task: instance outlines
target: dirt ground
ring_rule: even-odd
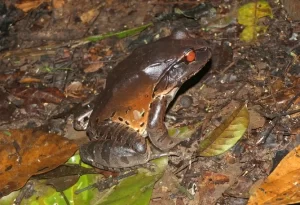
[[[0,1],[0,126],[1,130],[28,128],[36,128],[63,135],[76,140],[78,144],[89,141],[84,132],[74,131],[72,123],[73,118],[83,111],[83,105],[104,89],[106,76],[116,64],[126,57],[135,48],[171,34],[174,29],[186,29],[196,37],[207,40],[213,46],[213,55],[211,60],[201,72],[184,84],[168,112],[166,120],[170,126],[189,125],[202,120],[202,125],[195,136],[197,141],[201,141],[209,131],[220,125],[225,118],[238,106],[246,104],[249,112],[250,124],[245,134],[233,148],[221,155],[213,157],[199,157],[183,169],[175,173],[169,167],[161,181],[155,185],[150,204],[246,204],[250,194],[250,189],[254,183],[266,178],[284,156],[300,143],[300,66],[299,62],[300,44],[300,16],[296,9],[300,6],[299,0],[287,1],[268,1],[272,9],[273,17],[261,17],[258,23],[267,27],[267,31],[259,33],[256,40],[245,42],[240,39],[240,34],[244,28],[236,21],[236,14],[241,5],[251,2],[247,0],[175,1],[119,1],[111,0],[101,1],[95,0],[45,1],[29,11],[23,8],[26,1],[5,1]],[[137,35],[121,39],[114,37],[95,42],[84,42],[85,37],[117,32],[147,24],[152,22],[154,24]],[[183,144],[178,148],[192,153],[190,145]],[[184,187],[190,194],[178,191],[178,186]]]

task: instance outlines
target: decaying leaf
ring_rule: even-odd
[[[63,7],[63,6],[65,3],[65,1],[63,0],[53,0],[52,4],[53,2],[53,7],[56,9]]]
[[[110,204],[110,205],[137,204],[135,205],[142,204],[149,204],[155,182],[161,178],[168,163],[168,157],[164,157],[152,161],[156,166],[154,172],[147,169],[139,169],[138,174],[124,179],[115,187],[111,189],[105,197],[99,200],[97,204],[101,205],[105,205]]]
[[[38,89],[34,88],[18,87],[19,88],[15,88],[10,91],[11,94],[28,102],[29,103],[53,103],[57,104],[61,102],[65,97],[63,93],[58,89],[49,87],[49,88]]]
[[[82,98],[86,97],[84,93],[84,91],[83,86],[81,82],[75,81],[77,82],[73,82],[68,85],[65,90],[65,95],[68,96],[76,98]]]
[[[268,2],[262,0],[255,2],[253,2],[249,3],[242,6],[238,9],[238,23],[244,26],[246,26],[240,35],[240,39],[247,42],[251,42],[257,38],[257,34],[261,32],[266,32],[267,28],[266,26],[260,25],[258,24],[258,20],[263,17],[270,16],[268,17],[273,18],[273,16],[271,8],[268,3]]]
[[[249,114],[245,104],[237,109],[218,127],[212,131],[208,137],[200,143],[199,148],[199,156],[213,156],[218,155],[223,153],[235,145],[238,140],[242,137],[247,128],[249,124]]]
[[[283,159],[272,173],[268,177],[255,191],[251,196],[248,202],[248,205],[263,204],[270,204],[275,205],[300,203],[300,186],[299,188],[300,180],[300,145],[293,150]]]
[[[104,66],[104,63],[102,62],[96,62],[94,63],[93,63],[87,66],[84,70],[85,73],[89,73],[98,71],[98,70]]]
[[[80,15],[80,18],[83,23],[89,23],[99,15],[99,7],[95,7],[97,8],[94,8]]]
[[[23,11],[23,12],[27,12],[38,7],[39,6],[43,3],[46,2],[51,2],[51,0],[21,0],[23,1],[18,1],[18,3],[14,5]],[[52,3],[54,8],[57,8],[55,9],[62,7],[64,4],[64,0],[53,0]]]
[[[35,175],[47,172],[57,167],[67,161],[74,153],[78,149],[76,144],[67,139],[57,135],[40,131],[35,131],[29,129],[25,130],[13,130],[0,132],[0,162],[1,160],[0,169],[0,197],[9,194],[9,193],[22,187],[32,175]]]
[[[20,9],[25,12],[27,12],[31,10],[36,8],[44,2],[51,1],[49,0],[23,0],[21,1],[17,4],[15,4],[15,8],[16,7]]]
[[[42,80],[37,78],[31,77],[22,77],[24,78],[20,79],[19,83],[41,83],[42,81]]]

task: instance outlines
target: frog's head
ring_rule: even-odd
[[[203,68],[210,59],[212,54],[211,49],[208,43],[201,39],[197,38],[193,38],[185,32],[181,31],[176,31],[170,36],[159,40],[142,48],[142,51],[136,50],[138,56],[139,52],[147,53],[147,61],[143,63],[149,63],[146,65],[144,65],[144,71],[153,81],[154,85],[153,96],[159,95],[163,94],[168,93],[175,88],[179,88],[183,83],[194,75]]]

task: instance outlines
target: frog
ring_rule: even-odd
[[[116,171],[144,165],[148,163],[153,159],[163,156],[183,140],[169,135],[165,120],[166,111],[182,84],[188,80],[202,69],[211,59],[212,51],[208,42],[200,38],[193,37],[185,31],[178,30],[172,33],[171,35],[137,48],[126,58],[117,65],[107,76],[105,89],[99,95],[94,103],[94,108],[90,116],[86,131],[90,141],[80,146],[79,151],[82,161],[95,167],[106,170]]]

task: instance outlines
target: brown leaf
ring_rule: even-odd
[[[38,6],[44,2],[48,2],[46,1],[50,2],[50,0],[22,0],[21,2],[20,0],[18,4],[15,4],[15,8],[16,7],[20,9],[25,12],[28,12],[29,10],[37,8]]]
[[[52,103],[59,104],[65,97],[64,95],[59,89],[55,88],[46,88],[42,89],[30,88],[18,87],[20,88],[15,88],[11,90],[11,94],[15,96],[25,100],[29,102],[27,103]]]
[[[200,190],[199,188],[199,193],[200,199],[199,204],[215,204],[215,193],[218,192],[218,185],[223,185],[229,182],[229,176],[227,176],[221,173],[207,172],[205,172],[200,179],[199,184]]]
[[[63,6],[65,3],[65,1],[63,0],[53,0],[53,7],[56,9],[63,7]]]
[[[76,98],[82,98],[87,97],[84,94],[83,87],[82,83],[77,81],[78,82],[73,82],[67,86],[65,90],[65,94],[66,96],[70,96]]]
[[[38,83],[42,82],[41,79],[30,77],[24,77],[18,82],[21,83]]]
[[[74,153],[78,148],[76,144],[69,140],[58,135],[44,132],[27,129],[28,130],[13,130],[0,132],[0,159],[1,163],[0,168],[0,197],[6,195],[15,190],[19,189],[24,186],[28,179],[33,175],[44,173],[53,169],[66,162]]]
[[[287,204],[292,204],[300,202],[300,186],[299,188],[300,180],[300,145],[293,150],[283,159],[272,173],[268,177],[255,191],[252,195],[249,200],[248,205],[261,204],[270,204],[274,205]]]
[[[15,72],[11,74],[0,74],[0,83],[5,83],[17,81],[20,77],[24,75],[24,72]]]
[[[87,66],[84,70],[85,73],[89,73],[98,71],[99,69],[103,67],[104,63],[102,62],[96,62],[94,63],[93,63]]]
[[[94,18],[96,18],[97,15],[99,15],[99,10],[97,6],[96,8],[94,8],[80,15],[80,18],[83,23],[87,23],[91,22]]]
[[[292,21],[299,21],[300,19],[300,15],[299,11],[300,7],[299,0],[282,0],[282,3],[284,7]]]

